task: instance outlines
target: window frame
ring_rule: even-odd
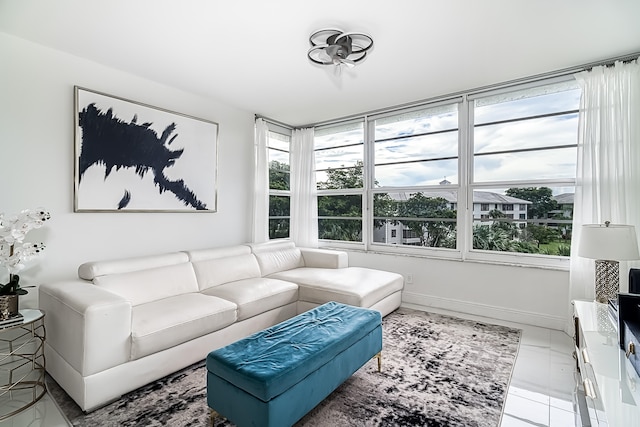
[[[473,103],[475,99],[550,85],[575,81],[572,75],[566,75],[543,79],[540,79],[526,83],[509,85],[496,89],[471,93],[465,97],[468,111],[468,154],[466,160],[469,179],[467,183],[467,200],[473,199],[473,192],[477,190],[489,190],[499,188],[528,187],[573,187],[575,192],[576,183],[575,172],[572,178],[517,180],[494,181],[488,182],[476,182],[474,175],[474,124]],[[510,252],[486,251],[473,249],[472,232],[466,234],[465,248],[463,259],[484,262],[519,265],[535,266],[560,269],[569,269],[569,257],[555,255],[529,254]],[[473,225],[473,212],[468,212],[465,221],[471,228]],[[576,127],[576,137],[575,146],[578,146],[577,135],[578,131]]]
[[[366,169],[366,154],[367,138],[366,119],[364,116],[316,127],[314,133],[318,134],[333,128],[337,129],[355,127],[361,123],[363,133],[362,144],[355,144],[339,145],[335,147],[345,147],[349,146],[362,145],[363,149],[362,161],[363,185],[361,188],[329,189],[317,189],[317,197],[328,196],[351,196],[358,195],[361,199],[361,204],[362,214],[360,218],[361,224],[361,241],[336,240],[324,239],[319,238],[319,246],[324,246],[357,249],[361,250],[365,247],[365,243],[368,238],[367,229],[367,217],[366,213],[368,209],[365,189],[368,185]],[[353,220],[354,217],[327,217],[318,215],[318,231],[321,232],[320,221],[323,219],[338,219],[343,218],[347,220]],[[331,148],[323,147],[319,149],[314,148],[314,151],[327,150]]]
[[[557,255],[531,254],[511,252],[485,251],[473,249],[473,221],[474,208],[473,197],[474,191],[501,188],[543,186],[552,187],[576,187],[575,175],[569,178],[519,180],[483,182],[474,182],[474,128],[473,103],[475,99],[502,93],[522,90],[574,80],[572,74],[554,77],[538,79],[523,83],[509,84],[502,87],[482,91],[470,92],[457,96],[422,102],[412,106],[395,108],[369,115],[364,115],[349,119],[349,121],[362,121],[364,130],[363,189],[333,190],[319,190],[318,195],[331,193],[338,194],[361,194],[363,211],[362,224],[362,242],[355,242],[319,240],[319,246],[350,250],[360,250],[380,253],[403,254],[422,257],[451,259],[502,264],[533,266],[558,269],[568,269],[570,258]],[[456,221],[457,243],[456,249],[429,247],[416,247],[397,246],[373,242],[372,230],[374,220],[373,209],[374,194],[381,193],[407,191],[411,192],[426,191],[432,192],[438,190],[439,186],[385,187],[372,187],[375,180],[375,120],[381,118],[443,105],[458,103],[458,182],[447,186],[449,190],[455,189],[458,195],[456,204],[457,216]],[[514,222],[523,221],[518,214],[522,211],[520,204],[515,204],[509,213],[514,215]],[[322,124],[321,128],[328,128],[340,122]],[[494,207],[494,203],[488,203],[490,210]]]
[[[268,236],[269,240],[283,240],[290,239],[291,225],[291,217],[290,202],[289,205],[289,216],[271,216],[271,203],[272,197],[288,197],[291,202],[291,197],[290,178],[289,181],[289,189],[285,190],[271,189],[271,182],[268,183],[268,194],[269,200],[268,213]],[[288,138],[289,150],[287,153],[289,154],[289,160],[288,164],[289,168],[289,175],[291,171],[290,168],[290,147],[292,134],[292,130],[274,123],[266,122],[268,130],[267,141],[267,156],[268,162],[267,167],[269,171],[269,177],[271,174],[271,161],[270,150],[286,152],[278,148],[272,147],[269,144],[271,137],[271,133],[280,135]],[[289,234],[285,237],[271,237],[271,221],[275,219],[288,219],[289,223]]]

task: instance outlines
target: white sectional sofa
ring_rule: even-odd
[[[78,269],[79,280],[42,284],[39,289],[40,308],[44,311],[47,336],[45,344],[46,370],[86,412],[91,411],[135,389],[205,358],[209,352],[330,300],[375,309],[386,315],[400,306],[403,277],[396,273],[349,266],[346,252],[296,247],[292,242],[286,241],[170,253],[144,257],[84,263]]]

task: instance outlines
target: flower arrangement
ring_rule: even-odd
[[[43,243],[35,244],[24,241],[27,233],[33,229],[41,227],[45,221],[50,220],[50,213],[41,208],[22,210],[19,214],[7,217],[0,213],[0,264],[8,269],[9,275],[9,282],[0,286],[0,295],[23,295],[28,292],[24,289],[19,286],[19,277],[16,273],[25,267],[24,263],[36,256],[46,248]]]

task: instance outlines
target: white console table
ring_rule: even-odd
[[[587,301],[573,301],[574,312],[576,355],[577,366],[582,380],[579,391],[584,392],[587,413],[582,416],[584,425],[615,427],[640,427],[640,379],[632,366],[619,346],[617,326],[610,316],[608,305]]]

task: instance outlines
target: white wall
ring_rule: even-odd
[[[0,182],[0,212],[11,214],[27,208],[46,207],[53,217],[44,227],[30,232],[26,241],[43,242],[48,246],[41,257],[31,262],[21,275],[21,284],[26,285],[76,277],[78,265],[84,261],[149,254],[183,249],[213,247],[245,242],[250,239],[251,199],[250,190],[253,180],[253,113],[234,109],[194,94],[187,93],[2,33],[0,33]],[[74,112],[73,85],[80,86],[219,123],[218,213],[73,213],[74,149]],[[37,291],[32,291],[20,300],[21,307],[36,307]]]
[[[562,330],[568,330],[570,308],[569,295],[569,271],[529,267],[501,265],[468,261],[458,261],[383,254],[366,254],[361,252],[351,251],[349,257],[349,265],[377,268],[396,272],[405,275],[405,288],[403,294],[403,305],[431,309],[443,309]],[[406,283],[408,275],[412,275],[412,283]]]

